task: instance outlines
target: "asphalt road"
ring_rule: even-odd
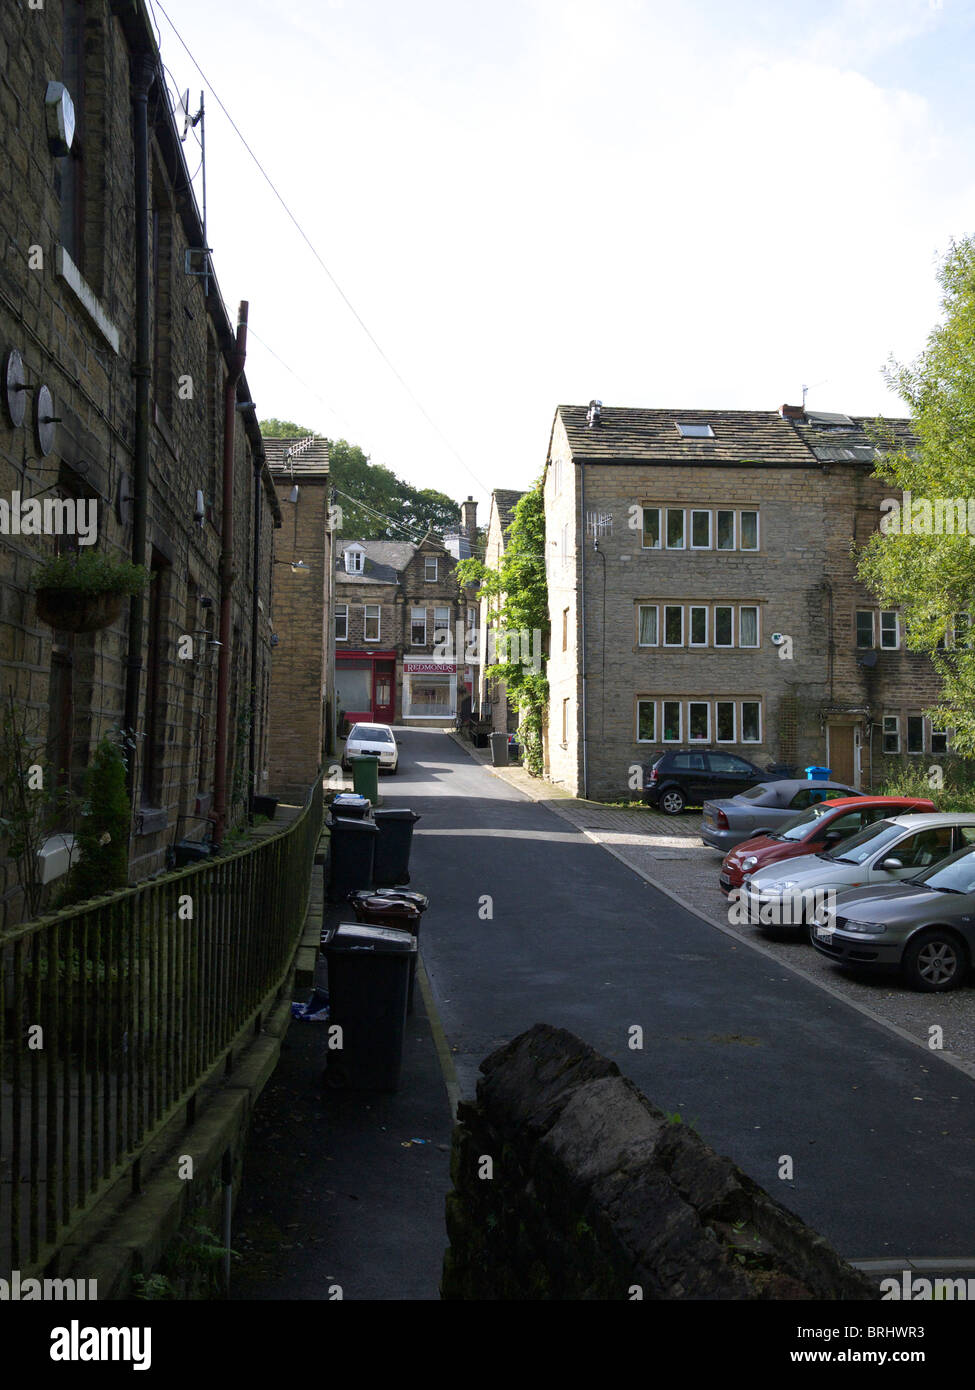
[[[846,1258],[975,1257],[975,1205],[968,1200],[975,1174],[975,1082],[679,907],[571,825],[478,766],[444,733],[400,729],[402,764],[398,776],[382,780],[387,804],[409,805],[422,815],[413,840],[412,885],[432,895],[421,938],[422,954],[463,1094],[472,1092],[483,1056],[539,1020],[569,1029],[615,1061],[657,1106],[694,1124],[702,1136],[828,1238]],[[792,1159],[793,1180],[778,1177],[785,1155]],[[642,1030],[642,1047],[630,1047],[634,1027]]]

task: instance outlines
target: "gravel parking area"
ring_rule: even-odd
[[[521,768],[492,770],[577,827],[684,906],[764,955],[771,966],[785,965],[889,1027],[930,1049],[932,1057],[951,1061],[975,1077],[975,973],[966,986],[946,994],[923,994],[909,989],[897,975],[874,977],[850,975],[816,952],[807,942],[777,941],[752,926],[730,924],[728,901],[717,883],[722,855],[700,841],[700,811],[671,817],[647,810],[618,808],[580,800],[527,775]],[[463,742],[462,746],[481,763],[490,764],[490,755]],[[942,1029],[940,1052],[931,1047],[932,1028]]]

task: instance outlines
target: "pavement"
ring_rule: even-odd
[[[857,1262],[871,1261],[877,1275],[914,1266],[938,1274],[975,1273],[975,1211],[962,1198],[975,1175],[970,988],[949,996],[903,998],[904,991],[865,986],[870,1000],[845,991],[833,967],[802,945],[758,942],[748,928],[732,929],[715,883],[718,857],[700,846],[694,820],[577,801],[516,769],[488,769],[478,751],[439,731],[398,730],[403,762],[396,779],[383,779],[386,804],[407,804],[422,815],[414,834],[411,885],[432,896],[420,938],[426,980],[408,1028],[400,1090],[390,1096],[322,1090],[320,1025],[293,1023],[279,1068],[256,1109],[235,1225],[235,1298],[329,1298],[427,1299],[436,1299],[444,1244],[443,1203],[449,1184],[447,1149],[456,1097],[473,1093],[479,1064],[489,1052],[539,1020],[568,1028],[615,1061],[653,1103],[695,1125],[703,1137]],[[933,1006],[951,1041],[950,1055],[929,1050],[924,1029]],[[784,1156],[792,1158],[793,1178],[778,1178]]]

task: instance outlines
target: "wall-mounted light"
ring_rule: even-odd
[[[296,483],[291,489],[289,494],[288,501],[292,503],[297,503],[299,495],[299,487]]]
[[[302,560],[290,560],[277,559],[272,562],[275,564],[285,564],[289,565],[293,573],[310,573],[310,566]]]
[[[197,490],[194,517],[196,524],[202,529],[205,523],[206,513],[204,495],[202,490]]]

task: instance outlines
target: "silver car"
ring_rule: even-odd
[[[861,792],[844,784],[806,779],[785,779],[760,783],[727,799],[709,801],[704,804],[701,834],[704,843],[724,853],[764,831],[781,829],[802,812],[821,801],[860,796]]]
[[[946,859],[895,884],[883,887],[872,885],[842,891],[836,896],[835,911],[822,911],[813,918],[809,938],[818,951],[843,966],[861,969],[898,966],[913,989],[926,992],[943,992],[962,985],[972,965],[975,948],[975,843],[970,843]],[[975,828],[964,828],[961,833],[975,842]]]
[[[357,723],[350,729],[342,759],[342,767],[348,770],[351,766],[350,759],[361,754],[370,754],[378,756],[380,770],[396,773],[398,765],[398,746],[392,729],[389,725]]]

